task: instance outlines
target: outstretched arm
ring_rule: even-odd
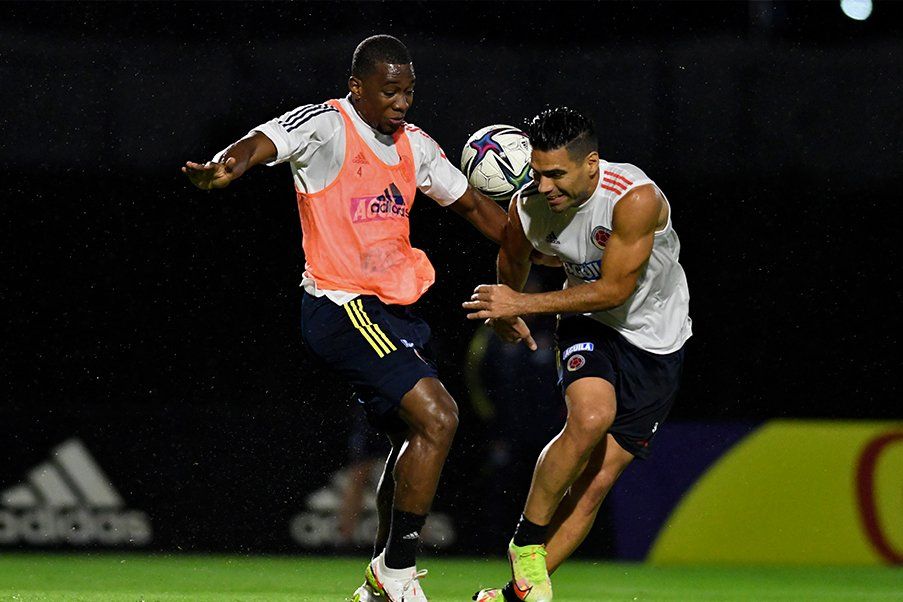
[[[519,293],[504,285],[480,285],[475,291],[470,302],[463,305],[472,312],[466,316],[470,319],[490,319],[542,313],[581,313],[607,310],[623,304],[635,290],[638,279],[651,254],[655,231],[659,221],[663,203],[661,193],[652,185],[644,185],[630,192],[616,205],[613,216],[613,233],[606,246],[602,262],[602,277],[597,281],[559,291],[534,294]]]
[[[188,161],[181,169],[195,186],[203,190],[224,188],[250,168],[256,165],[273,159],[276,155],[277,151],[275,146],[269,138],[260,132],[254,132],[234,143],[216,160],[201,164]]]
[[[466,219],[487,237],[497,244],[502,244],[506,221],[505,212],[499,205],[474,188],[468,185],[464,194],[448,207]]]

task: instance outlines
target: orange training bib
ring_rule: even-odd
[[[387,304],[409,305],[417,301],[435,280],[435,270],[422,250],[411,247],[409,217],[416,193],[416,176],[411,146],[403,126],[392,135],[401,161],[392,167],[380,160],[358,133],[354,125],[337,100],[329,100],[328,104],[338,109],[344,121],[345,137],[345,152],[343,164],[335,181],[319,192],[307,193],[296,190],[303,235],[303,246],[306,261],[305,276],[313,278],[319,290],[338,290],[376,296]]]

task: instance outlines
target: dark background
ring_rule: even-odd
[[[903,153],[900,102],[903,79],[903,4],[879,2],[865,23],[845,18],[836,2],[776,3],[351,2],[347,3],[177,3],[4,4],[0,28],[0,193],[2,200],[0,419],[3,455],[12,466],[34,465],[61,439],[76,434],[104,452],[99,459],[135,507],[165,505],[177,516],[214,488],[228,505],[251,511],[265,501],[292,509],[307,485],[342,464],[350,391],[307,361],[299,339],[301,237],[289,168],[258,168],[224,191],[206,193],[193,189],[178,169],[185,160],[203,161],[258,124],[298,105],[344,95],[352,50],[367,35],[391,32],[409,45],[417,75],[416,102],[408,118],[436,138],[455,162],[468,134],[489,123],[521,123],[548,105],[567,104],[589,112],[597,122],[603,159],[638,164],[659,184],[671,201],[691,291],[694,332],[674,421],[798,418],[900,418],[900,196]],[[456,216],[421,197],[412,219],[412,239],[435,263],[439,280],[417,307],[434,329],[443,381],[461,405],[462,425],[437,505],[443,508],[474,495],[468,464],[480,458],[486,429],[470,408],[462,364],[473,329],[458,307],[475,285],[493,280],[494,247]],[[188,547],[267,547],[236,527],[200,542],[182,534],[180,543]],[[152,458],[141,477],[127,476],[136,454]],[[153,487],[161,477],[175,481],[178,493]],[[22,478],[18,467],[0,480],[0,485]],[[267,475],[250,488],[246,476]],[[220,507],[205,510],[215,525]]]

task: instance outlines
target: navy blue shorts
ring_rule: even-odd
[[[383,430],[398,431],[407,428],[396,413],[403,396],[424,377],[437,377],[437,370],[426,350],[431,334],[429,326],[406,306],[386,305],[374,296],[360,296],[340,306],[325,297],[315,297],[305,292],[302,299],[302,338],[307,348],[315,357],[344,378],[354,387],[356,395],[364,405],[370,423]]]
[[[668,415],[678,392],[684,357],[684,349],[665,355],[654,354],[638,348],[613,329],[587,317],[574,315],[560,318],[557,330],[559,384],[563,393],[572,382],[587,377],[599,377],[611,383],[615,390],[617,407],[614,422],[609,432],[624,449],[640,458],[648,457],[653,437]]]

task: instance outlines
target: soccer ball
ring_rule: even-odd
[[[461,168],[471,185],[496,201],[507,203],[515,192],[530,180],[530,163],[531,149],[527,135],[519,129],[508,125],[498,124],[484,127],[470,136],[462,151],[461,160]]]

